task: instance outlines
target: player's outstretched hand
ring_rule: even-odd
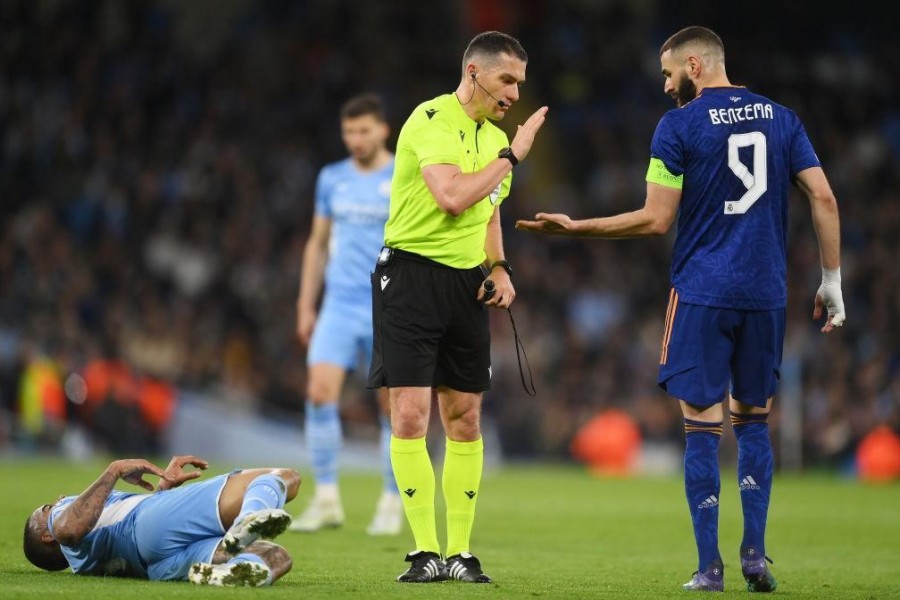
[[[843,326],[846,317],[841,288],[839,282],[827,282],[823,281],[816,294],[814,305],[813,319],[817,321],[827,312],[827,319],[825,325],[820,329],[824,333],[829,333],[835,328]]]
[[[184,467],[190,465],[198,469],[203,470],[208,469],[209,463],[203,459],[190,455],[177,455],[172,458],[164,473],[169,479],[161,479],[158,486],[157,490],[161,491],[171,489],[179,486],[185,482],[194,479],[201,477],[201,471],[185,471]]]
[[[572,235],[572,220],[567,215],[563,214],[537,213],[534,221],[524,220],[518,220],[515,225],[517,230],[530,231],[539,233],[561,235]]]
[[[116,477],[129,483],[143,488],[148,491],[154,491],[154,486],[150,483],[142,478],[144,474],[151,474],[156,475],[165,481],[170,477],[159,467],[143,459],[125,459],[112,462],[109,468]]]
[[[545,121],[545,117],[549,109],[547,106],[543,106],[534,113],[521,125],[517,125],[517,132],[510,145],[511,149],[518,160],[524,160],[529,153],[537,133]]]

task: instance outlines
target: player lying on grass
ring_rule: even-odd
[[[292,569],[292,559],[283,547],[259,538],[272,538],[282,533],[290,523],[291,516],[281,508],[296,496],[301,479],[293,469],[269,468],[238,470],[183,487],[182,483],[200,477],[200,471],[184,469],[189,465],[202,469],[209,467],[207,462],[194,456],[174,456],[165,471],[144,459],[117,460],[111,463],[94,483],[78,496],[61,496],[57,502],[38,507],[26,521],[23,545],[25,555],[32,564],[45,570],[56,571],[70,567],[75,574],[124,576],[162,580],[188,580],[193,583],[223,586],[268,586]],[[112,489],[120,479],[148,490],[149,494],[123,492]],[[160,476],[159,485],[156,489],[142,477],[146,474]]]

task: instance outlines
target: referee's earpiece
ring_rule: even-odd
[[[474,86],[477,85],[497,103],[499,107],[504,108],[508,106],[506,102],[498,99],[479,83],[476,78],[478,73],[474,71],[470,75],[473,82],[473,96],[475,91]]]

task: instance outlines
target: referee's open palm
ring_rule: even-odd
[[[520,160],[524,160],[530,151],[536,135],[543,124],[548,110],[548,106],[543,106],[534,113],[526,120],[524,124],[517,126],[517,132],[510,146],[515,156]]]

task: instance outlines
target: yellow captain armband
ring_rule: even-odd
[[[678,189],[682,189],[683,183],[683,174],[677,176],[671,173],[661,159],[653,157],[650,162],[646,177],[647,182],[658,184],[667,187]]]

